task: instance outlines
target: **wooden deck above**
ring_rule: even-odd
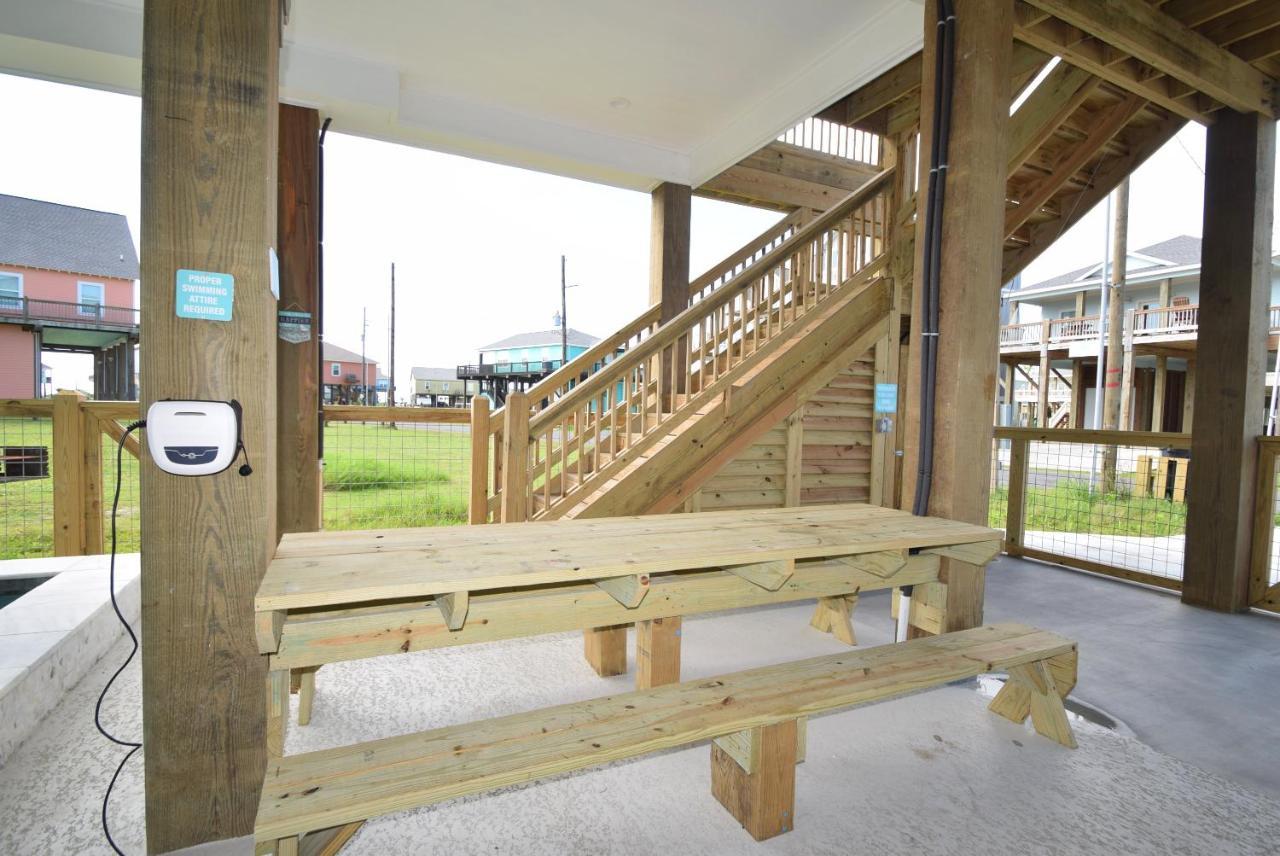
[[[999,540],[999,534],[991,529],[943,519],[915,517],[905,512],[872,506],[842,504],[807,507],[458,527],[290,534],[284,537],[259,589],[255,605],[258,612],[524,586],[585,582],[604,578],[760,563],[774,560],[828,558],[911,548],[946,547]]]

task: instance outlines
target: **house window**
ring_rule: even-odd
[[[0,272],[0,311],[21,311],[21,299],[23,295],[23,278],[21,274],[6,272]]]
[[[337,362],[331,363],[331,376],[336,377],[340,377],[341,373],[341,364]]]
[[[83,316],[102,317],[102,309],[104,302],[104,287],[103,283],[79,282],[77,295],[78,313]]]

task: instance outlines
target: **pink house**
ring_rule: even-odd
[[[323,399],[327,403],[346,404],[361,403],[362,394],[367,397],[367,403],[375,403],[377,384],[379,376],[378,363],[366,355],[362,360],[361,355],[326,341],[323,345],[322,372]],[[363,370],[364,375],[363,390],[360,378]]]
[[[104,399],[133,399],[137,397],[134,369],[139,330],[133,284],[138,276],[138,258],[125,216],[0,194],[0,398],[33,398],[42,394],[41,351],[59,351],[94,355],[95,398]]]

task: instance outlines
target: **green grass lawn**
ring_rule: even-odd
[[[323,503],[323,526],[329,529],[389,528],[463,524],[468,518],[470,433],[447,426],[391,427],[379,424],[333,423],[325,427],[325,459]],[[53,555],[53,477],[0,483],[0,560]],[[123,461],[123,486],[118,519],[118,548],[122,553],[139,550],[138,503],[138,462],[126,452]],[[51,422],[47,419],[0,418],[0,445],[52,447]],[[103,471],[104,547],[110,547],[109,510],[114,487],[115,443],[103,437]]]
[[[1027,488],[1023,529],[1039,531],[1086,533],[1105,535],[1160,537],[1184,534],[1187,505],[1157,498],[1135,497],[1127,493],[1101,494],[1090,490],[1086,484],[1061,483],[1052,488]],[[1004,529],[1007,514],[1008,492],[1004,487],[992,491],[989,513],[989,526]]]
[[[435,526],[467,523],[468,515],[470,436],[466,430],[453,430],[453,426],[391,426],[368,423],[329,423],[325,429],[323,523],[325,529],[356,529]]]

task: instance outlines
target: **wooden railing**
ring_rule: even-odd
[[[1198,305],[1181,305],[1133,311],[1132,332],[1135,337],[1146,335],[1165,335],[1177,333],[1190,333],[1198,331]]]
[[[82,303],[23,297],[0,296],[0,322],[21,323],[42,322],[80,327],[104,328],[127,331],[139,327],[139,310],[131,307],[106,306],[98,303]]]
[[[763,255],[747,247],[738,261],[715,268],[692,283],[690,307],[659,328],[654,317],[645,315],[587,355],[594,370],[584,377],[581,368],[575,378],[553,376],[527,394],[512,393],[493,432],[497,436],[493,510],[502,521],[523,520],[539,512],[556,513],[667,431],[674,419],[725,388],[734,371],[781,336],[854,276],[883,260],[892,170],[887,170],[797,231],[793,224],[767,235]],[[545,405],[530,415],[533,396],[544,397]]]
[[[568,394],[574,386],[603,369],[628,350],[640,344],[659,327],[660,305],[653,305],[620,329],[544,378],[527,391],[531,413],[535,413]],[[793,236],[804,221],[804,212],[794,212],[693,280],[689,287],[688,306],[699,302],[742,275],[761,259]],[[501,408],[494,413],[495,425],[500,425],[505,416]]]
[[[51,398],[0,401],[0,418],[48,419],[47,440],[51,448],[45,460],[50,466],[46,474],[52,483],[52,554],[59,556],[89,555],[104,553],[104,508],[109,508],[109,498],[105,496],[104,462],[110,469],[113,463],[104,457],[104,436],[117,444],[124,435],[122,423],[140,419],[139,402],[90,401],[80,392],[61,392]],[[125,451],[136,459],[140,448],[137,436],[132,434],[125,443]],[[6,503],[6,510],[30,515],[45,513],[37,509],[15,509]]]
[[[806,118],[778,136],[778,141],[837,157],[877,166],[883,163],[884,140],[882,136],[818,118]]]
[[[1097,315],[1005,325],[1000,328],[1000,347],[1028,348],[1079,340],[1096,339],[1099,335]],[[1125,315],[1130,318],[1128,331],[1136,341],[1145,337],[1194,336],[1198,331],[1199,304],[1184,305],[1132,310]],[[1269,332],[1274,333],[1280,332],[1280,306],[1272,306],[1268,310]]]
[[[1098,316],[1085,316],[1061,319],[1051,319],[1047,322],[1048,328],[1046,340],[1051,342],[1087,339],[1095,339],[1099,336]]]

